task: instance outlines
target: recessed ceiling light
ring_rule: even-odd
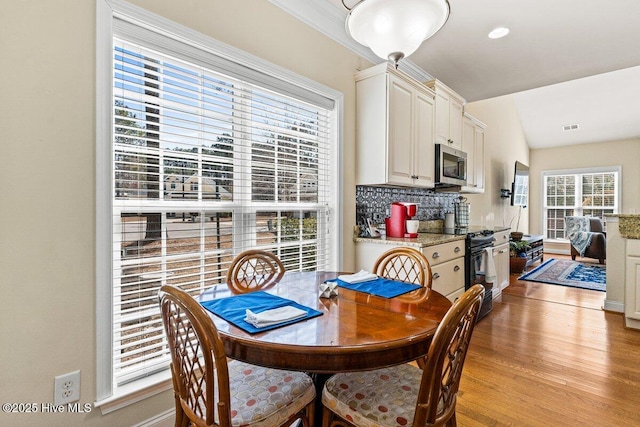
[[[496,39],[504,37],[509,34],[510,31],[509,28],[503,27],[498,27],[491,31],[488,35],[488,37],[492,39]]]

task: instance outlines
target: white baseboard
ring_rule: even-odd
[[[133,427],[173,427],[175,423],[175,409],[171,409],[166,411],[132,426]]]
[[[605,298],[603,309],[604,307],[604,310],[615,312],[624,313],[624,303],[618,301],[606,300]]]

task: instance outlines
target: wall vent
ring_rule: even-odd
[[[570,131],[579,129],[579,125],[577,124],[572,124],[570,125],[565,125],[561,128],[563,128],[563,131]]]

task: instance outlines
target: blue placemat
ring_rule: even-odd
[[[386,298],[392,298],[412,291],[421,288],[421,285],[407,283],[380,277],[377,279],[359,283],[348,283],[336,278],[335,280],[338,284],[338,286],[345,288],[370,294]]]
[[[249,333],[257,333],[281,327],[307,319],[322,315],[322,312],[281,297],[262,291],[258,291],[250,293],[244,294],[201,302],[202,306],[214,314],[222,318]],[[249,309],[255,313],[259,313],[266,310],[278,308],[285,306],[292,306],[308,312],[305,316],[285,322],[258,328],[243,320],[246,315],[245,309]]]

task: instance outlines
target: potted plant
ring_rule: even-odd
[[[519,274],[523,272],[526,266],[527,258],[527,252],[531,247],[528,242],[521,240],[513,241],[513,240],[509,242],[510,250],[510,272],[513,274]]]

